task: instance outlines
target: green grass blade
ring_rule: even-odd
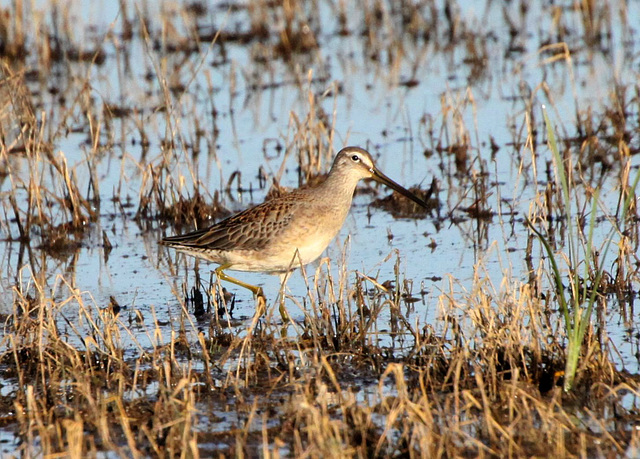
[[[565,321],[566,327],[569,328],[571,323],[563,285],[561,273],[557,264],[553,250],[544,236],[535,228],[530,220],[525,217],[525,221],[528,226],[540,241],[544,248],[550,261],[554,278],[558,292],[558,296],[561,308]]]

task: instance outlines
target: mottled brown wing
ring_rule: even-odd
[[[277,238],[290,223],[293,218],[292,211],[294,204],[291,200],[281,197],[273,199],[221,221],[208,228],[181,235],[164,238],[161,242],[169,246],[179,246],[215,250],[262,250],[273,238]]]

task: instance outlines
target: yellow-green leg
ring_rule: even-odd
[[[285,287],[289,276],[289,272],[280,274],[280,281],[281,285],[279,295],[279,311],[284,322],[290,321],[290,318],[286,310],[285,305]]]
[[[260,296],[264,297],[264,295],[261,287],[255,286],[248,284],[230,276],[223,271],[232,265],[222,265],[215,269],[216,276],[221,280],[233,283],[237,285],[247,289],[253,292],[255,296]]]
[[[231,266],[228,264],[220,266],[214,270],[217,276],[220,280],[227,281],[249,290],[255,295],[258,303],[258,310],[262,312],[266,310],[266,299],[263,292],[262,288],[257,286],[252,285],[241,281],[235,278],[230,276],[223,271]]]

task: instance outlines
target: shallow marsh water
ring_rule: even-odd
[[[187,14],[177,3],[130,5],[126,11],[113,10],[110,4],[81,8],[72,1],[73,36],[81,48],[104,50],[104,63],[54,63],[50,75],[43,73],[30,83],[39,116],[46,115],[46,130],[65,129],[69,134],[54,137],[53,155],[62,155],[76,175],[79,190],[91,189],[90,166],[99,180],[99,214],[75,249],[43,251],[34,237],[29,251],[22,252],[9,205],[5,204],[4,239],[0,245],[2,314],[11,314],[16,288],[28,293],[31,278],[41,279],[60,301],[76,291],[92,317],[109,305],[111,296],[123,307],[119,318],[140,333],[121,337],[130,356],[156,345],[170,343],[183,325],[183,291],[195,285],[194,260],[158,246],[159,238],[187,229],[150,216],[135,219],[141,198],[149,189],[143,173],[165,160],[183,188],[168,190],[189,197],[196,186],[210,202],[215,194],[232,213],[263,201],[273,177],[288,187],[299,186],[299,164],[306,165],[308,148],[322,150],[316,172],[327,172],[333,153],[346,144],[367,147],[385,173],[405,186],[428,188],[434,176],[439,182],[438,209],[421,218],[395,218],[387,211],[369,205],[390,191],[362,186],[343,230],[325,254],[330,264],[316,263],[306,267],[307,282],[298,269],[288,282],[288,307],[294,319],[302,321],[308,281],[312,287],[317,267],[321,286],[329,273],[336,279],[344,269],[348,285],[363,274],[381,283],[399,278],[412,301],[404,303],[413,321],[441,330],[446,298],[463,298],[480,280],[498,294],[506,283],[528,282],[531,267],[524,262],[530,235],[523,218],[540,214],[539,197],[552,179],[541,108],[545,104],[560,135],[578,145],[585,134],[576,127],[576,114],[599,135],[599,144],[582,141],[584,180],[601,184],[603,213],[616,208],[619,188],[616,146],[606,144],[617,130],[607,113],[615,104],[611,95],[626,90],[631,170],[638,168],[638,31],[640,2],[625,2],[625,11],[611,10],[606,34],[589,47],[583,42],[587,34],[571,4],[477,2],[472,8],[450,3],[455,25],[447,17],[446,10],[421,6],[413,19],[422,18],[414,34],[410,17],[404,25],[391,4],[380,7],[377,27],[367,28],[358,8],[348,11],[342,24],[331,3],[320,1],[314,14],[311,6],[301,5],[308,20],[295,37],[302,43],[313,43],[303,50],[287,50],[274,33],[263,40],[252,38],[252,11],[243,4],[215,5],[201,15]],[[640,352],[633,303],[640,287],[637,274],[632,279],[633,297],[622,307],[612,297],[606,329],[618,353],[613,359],[616,366],[637,374]],[[60,331],[74,344],[83,344],[86,321],[75,301],[58,309]],[[226,284],[236,296],[233,314],[239,335],[251,321],[256,305],[250,293]],[[234,273],[245,282],[263,286],[270,305],[278,295],[278,277],[263,274]],[[122,20],[137,21],[137,15],[148,17],[149,37],[123,40]],[[396,345],[388,333],[389,313],[381,313],[377,326],[383,343]],[[27,183],[28,159],[13,155],[11,165]],[[189,341],[195,341],[203,325],[195,321],[186,327]],[[212,266],[198,262],[199,274],[208,285]],[[64,223],[65,213],[52,205],[48,212],[52,220]],[[53,21],[45,5],[34,5],[48,24]],[[564,40],[571,51],[571,59],[561,55],[563,48],[551,45]],[[89,75],[90,88],[76,88],[73,82]],[[44,185],[62,186],[44,170]],[[1,191],[7,195],[14,185],[4,176]],[[541,270],[545,262],[538,250],[533,269]],[[608,233],[606,220],[596,228],[600,239]],[[29,55],[25,64],[38,71],[36,55]],[[86,96],[86,113],[73,99]],[[231,35],[247,34],[247,43],[232,40]],[[113,248],[108,252],[102,242],[105,233]],[[213,40],[218,27],[228,34]],[[453,311],[463,321],[467,310]],[[150,332],[159,324],[161,336]],[[90,126],[102,127],[92,136]],[[157,82],[166,77],[166,88]]]

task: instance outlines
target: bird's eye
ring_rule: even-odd
[[[359,162],[360,161],[360,157],[358,155],[354,155],[350,158],[355,162]]]

